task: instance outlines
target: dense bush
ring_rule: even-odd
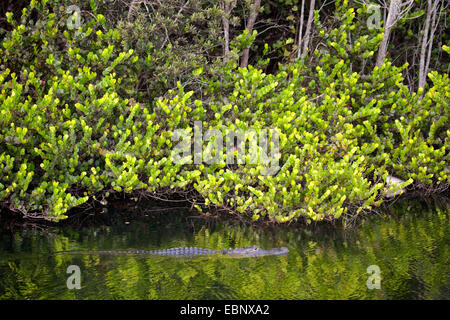
[[[382,38],[372,31],[364,34],[354,10],[343,5],[336,12],[339,27],[329,30],[321,26],[317,15],[316,24],[324,46],[314,51],[314,58],[281,65],[275,74],[266,74],[256,67],[238,68],[234,59],[211,66],[208,72],[196,67],[203,63],[201,59],[192,64],[196,69],[185,66],[194,80],[202,83],[201,92],[189,91],[180,83],[167,92],[156,84],[152,92],[144,95],[137,89],[141,73],[151,67],[151,54],[159,55],[151,45],[151,35],[145,35],[145,39],[130,39],[130,26],[110,27],[102,14],[96,13],[95,1],[90,1],[91,13],[78,29],[68,28],[65,5],[55,6],[59,1],[31,1],[19,23],[8,15],[9,22],[15,28],[4,37],[0,54],[0,201],[24,215],[56,220],[66,217],[67,211],[93,199],[103,201],[113,192],[139,192],[157,197],[172,192],[183,196],[202,211],[209,206],[223,208],[230,212],[252,216],[254,220],[263,217],[284,223],[302,217],[308,221],[357,216],[362,210],[370,210],[382,202],[382,195],[387,192],[386,180],[389,173],[406,180],[397,189],[410,185],[432,192],[447,190],[449,184],[449,125],[450,81],[447,75],[434,72],[429,75],[433,86],[413,93],[403,83],[402,71],[406,66],[398,67],[386,60],[382,67],[365,67]],[[277,129],[279,133],[279,153],[274,155],[278,159],[281,169],[271,175],[264,174],[265,164],[228,164],[224,161],[215,164],[174,163],[172,154],[177,143],[174,135],[182,128],[188,136],[194,137],[194,121],[201,121],[203,129],[216,129],[225,135],[228,130]],[[204,159],[212,155],[225,159],[230,149],[212,150],[210,145],[203,150]],[[156,52],[142,56],[145,43]],[[165,70],[156,62],[156,76],[161,77]],[[146,77],[157,84],[160,79],[150,72]],[[349,43],[347,35],[352,33],[358,40]],[[239,44],[232,48],[237,55]]]

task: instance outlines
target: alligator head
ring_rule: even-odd
[[[239,257],[255,257],[269,255],[285,255],[289,252],[288,248],[284,247],[265,250],[255,245],[252,246],[247,247],[225,250],[227,249],[223,250],[223,254],[226,254]]]

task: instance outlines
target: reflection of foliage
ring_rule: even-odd
[[[450,278],[449,267],[450,245],[448,208],[428,208],[423,204],[414,202],[396,204],[392,209],[392,213],[403,212],[399,217],[381,217],[373,221],[366,221],[356,229],[330,237],[319,232],[309,235],[303,235],[297,230],[286,230],[273,234],[241,226],[227,226],[216,224],[209,227],[177,223],[168,228],[148,221],[132,223],[125,229],[113,227],[91,227],[79,230],[63,229],[56,231],[53,237],[38,236],[32,233],[15,233],[9,238],[3,234],[0,249],[0,299],[80,299],[307,299],[448,299]],[[188,259],[170,257],[74,255],[55,256],[45,254],[56,250],[95,249],[147,248],[182,246],[197,246],[215,249],[227,247],[241,247],[255,243],[265,248],[287,246],[291,249],[288,256],[234,259],[227,257],[203,257]],[[68,290],[66,286],[66,267],[72,264],[80,265],[82,275],[82,290]],[[381,268],[381,290],[367,290],[367,267],[374,264]],[[404,214],[412,211],[419,214]]]

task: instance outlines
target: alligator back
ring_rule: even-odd
[[[86,250],[66,251],[62,251],[54,253],[56,254],[69,254],[108,255],[122,255],[126,254],[133,255],[153,255],[176,256],[195,256],[212,254],[219,253],[224,253],[221,251],[217,251],[209,249],[200,248],[194,247],[181,247],[179,248],[173,248],[157,250],[137,250],[133,249],[125,250]]]

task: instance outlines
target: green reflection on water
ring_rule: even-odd
[[[403,202],[394,207],[390,216],[372,218],[353,229],[345,232],[337,228],[293,229],[260,229],[247,226],[205,222],[198,219],[190,219],[167,214],[168,218],[145,215],[145,211],[133,212],[133,219],[111,211],[108,225],[94,225],[78,228],[67,226],[47,229],[23,228],[13,231],[2,230],[0,249],[0,299],[450,299],[450,246],[448,204],[444,209],[419,202]],[[272,256],[236,259],[227,257],[205,256],[192,259],[138,255],[51,255],[54,251],[70,250],[151,249],[190,246],[217,249],[255,245],[265,248],[287,246],[291,252],[286,256]],[[69,265],[78,265],[81,270],[81,290],[69,290],[65,284],[69,275],[65,272]],[[368,290],[366,283],[369,276],[366,271],[369,265],[378,265],[381,270],[381,290]]]

